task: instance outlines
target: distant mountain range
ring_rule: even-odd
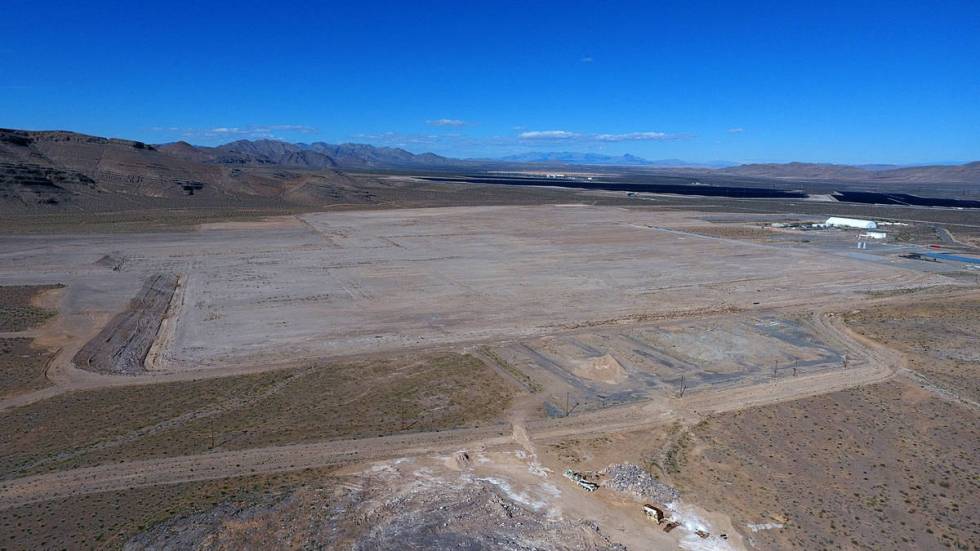
[[[858,166],[833,164],[792,162],[779,164],[747,164],[719,169],[714,173],[740,176],[809,181],[852,181],[943,183],[969,183],[980,184],[980,161],[959,165],[943,165],[902,167],[887,165],[870,165]]]
[[[661,167],[717,168],[731,166],[738,163],[722,161],[715,161],[704,163],[690,162],[678,159],[649,160],[629,154],[615,156],[602,154],[574,152],[529,152],[497,158],[492,160],[507,162],[536,163],[554,163],[578,165],[638,166]]]
[[[380,147],[365,144],[291,143],[273,140],[241,140],[215,147],[197,146],[184,142],[155,145],[129,140],[92,136],[66,131],[35,131],[0,129],[0,207],[13,208],[71,204],[81,208],[113,202],[122,206],[136,200],[160,201],[194,195],[196,204],[252,204],[256,201],[281,201],[289,204],[360,203],[372,194],[346,172],[375,169],[474,172],[504,168],[555,166],[620,166],[627,170],[694,176],[702,175],[801,182],[873,182],[887,184],[967,184],[980,186],[980,161],[961,165],[895,167],[886,165],[858,166],[808,163],[760,164],[715,167],[675,160],[648,161],[631,155],[613,156],[583,153],[528,153],[495,160],[452,159],[430,153],[416,154],[398,148]]]
[[[403,149],[348,143],[339,145],[317,142],[309,144],[263,139],[259,140],[241,140],[214,147],[194,146],[184,141],[156,146],[160,151],[175,156],[204,163],[213,164],[259,166],[284,166],[317,169],[330,168],[361,169],[374,168],[401,168],[425,166],[449,166],[459,161],[428,153],[415,155]]]

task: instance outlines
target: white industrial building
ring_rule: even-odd
[[[831,217],[823,224],[828,227],[841,227],[861,229],[876,229],[877,225],[874,221],[839,217]]]
[[[878,239],[876,240],[886,239],[887,235],[885,232],[873,231],[868,231],[861,234],[860,233],[859,238],[866,239]]]

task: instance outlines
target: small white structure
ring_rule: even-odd
[[[874,221],[848,218],[838,217],[830,217],[824,224],[825,226],[832,227],[841,227],[863,229],[876,229],[877,225]]]
[[[858,238],[867,239],[872,239],[881,240],[886,238],[887,236],[886,232],[874,231],[867,231],[867,232],[860,234]]]

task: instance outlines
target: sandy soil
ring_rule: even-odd
[[[528,517],[550,535],[547,510],[560,504],[562,518],[578,527],[595,520],[599,529],[593,543],[643,548],[651,542],[697,550],[692,527],[700,523],[732,536],[715,550],[769,542],[748,526],[749,506],[722,499],[682,475],[714,441],[710,435],[688,436],[727,414],[750,408],[791,408],[825,394],[922,374],[918,389],[951,405],[970,394],[942,395],[941,378],[917,369],[915,351],[850,330],[840,312],[973,292],[968,284],[879,254],[855,254],[830,242],[813,248],[764,243],[689,231],[706,225],[702,214],[568,205],[530,207],[483,207],[323,213],[295,218],[205,227],[194,233],[114,236],[4,238],[0,243],[0,282],[66,283],[56,300],[59,315],[37,331],[37,343],[59,349],[46,375],[53,386],[0,400],[0,409],[16,416],[63,393],[70,399],[94,397],[104,388],[167,389],[175,397],[191,385],[237,384],[248,373],[269,377],[271,403],[285,414],[317,399],[309,385],[275,382],[314,362],[356,358],[366,367],[354,383],[369,389],[384,381],[426,372],[426,364],[384,363],[413,354],[473,354],[505,393],[515,392],[508,411],[484,426],[337,440],[307,440],[311,431],[287,432],[281,441],[243,439],[244,447],[166,457],[136,453],[125,461],[25,476],[20,472],[0,482],[0,510],[27,511],[32,504],[65,498],[344,465],[362,473],[366,462],[413,458],[414,471],[395,469],[392,489],[418,483],[420,469],[434,480],[485,496],[479,507],[548,502]],[[656,434],[647,441],[660,451],[646,464],[686,483],[691,493],[674,511],[690,520],[684,530],[665,535],[632,503],[602,491],[589,495],[559,474],[571,463],[601,468],[621,455],[655,452],[628,435]],[[129,377],[80,371],[71,361],[79,349],[129,307],[150,276],[160,273],[180,274],[179,290],[145,323],[133,322],[120,342],[137,336],[147,345],[145,373]],[[156,427],[196,426],[217,414],[200,404],[179,411],[161,408],[158,414],[84,444],[109,451],[115,441],[138,442],[161,432]],[[344,400],[321,392],[323,416]],[[251,408],[267,398],[263,389],[239,398]],[[487,460],[467,463],[452,458],[460,449]],[[810,525],[793,541],[809,541],[820,531]],[[425,404],[430,410],[452,405],[451,401]],[[460,532],[436,531],[441,536],[456,538]],[[318,505],[308,494],[300,502]]]

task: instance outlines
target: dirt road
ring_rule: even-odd
[[[526,448],[539,441],[598,433],[630,431],[659,426],[676,421],[695,422],[703,415],[786,401],[886,380],[905,366],[902,355],[857,335],[842,324],[833,313],[816,314],[825,337],[833,338],[847,350],[851,359],[846,370],[785,378],[766,384],[695,393],[682,398],[662,397],[641,403],[557,419],[529,422],[520,427],[503,425],[482,428],[261,448],[105,465],[9,480],[0,485],[0,509],[41,501],[78,495],[141,487],[305,469],[345,463],[458,450],[462,448],[486,448],[515,442]]]

